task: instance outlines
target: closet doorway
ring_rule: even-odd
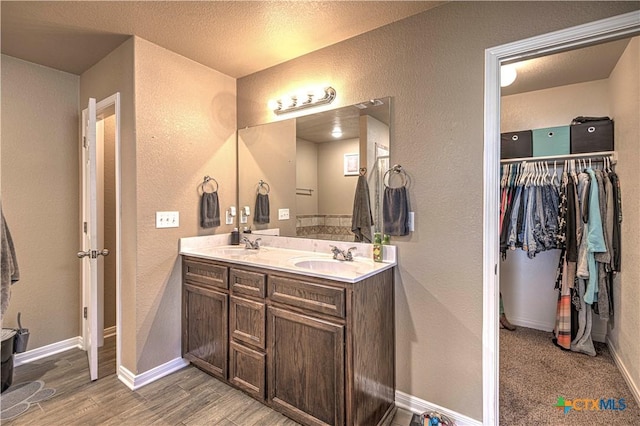
[[[483,374],[484,401],[483,420],[484,424],[496,424],[500,421],[499,408],[499,337],[498,328],[500,277],[503,272],[507,275],[513,272],[503,268],[499,255],[499,166],[499,152],[500,130],[505,130],[500,116],[501,106],[499,79],[499,64],[518,62],[601,43],[610,42],[624,37],[635,36],[640,32],[640,13],[635,12],[605,20],[486,50],[485,115],[485,198],[484,218],[485,228],[484,269]],[[554,287],[557,259],[556,264],[547,268],[552,275],[549,283],[543,285],[551,294],[552,302],[548,312],[540,314],[545,320],[538,323],[533,318],[527,322],[512,311],[515,323],[529,327],[534,326],[547,328],[549,322],[553,323],[555,318]],[[519,300],[511,294],[506,298],[506,313],[510,314],[510,306]],[[526,119],[529,111],[525,110],[511,115],[510,119]],[[533,124],[522,129],[552,126]],[[530,298],[524,297],[524,303],[530,302]],[[553,411],[553,406],[541,408]],[[516,408],[511,400],[510,410]],[[552,346],[549,332],[548,344]],[[615,116],[611,112],[602,115]],[[592,115],[585,112],[577,115]],[[633,141],[637,143],[638,134]]]

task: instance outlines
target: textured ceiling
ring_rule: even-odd
[[[1,1],[1,47],[4,54],[75,74],[81,74],[134,34],[232,77],[239,78],[429,9],[446,2],[399,1],[75,1]],[[518,78],[514,84],[501,90],[506,95],[607,78],[627,44],[626,39],[605,44],[525,61],[517,64]]]
[[[43,2],[21,1],[3,1],[1,5],[2,25],[2,53],[32,62],[80,75],[133,34],[235,78],[242,77],[429,9],[445,2],[415,1],[120,1],[47,1]]]
[[[512,85],[502,88],[501,92],[503,96],[532,91],[608,78],[628,44],[630,39],[624,39],[536,58],[516,63],[517,77]]]

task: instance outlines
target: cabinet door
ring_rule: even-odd
[[[213,375],[226,380],[227,376],[228,344],[228,295],[206,288],[185,284],[184,287],[183,306],[184,319],[183,334],[183,351],[184,357],[199,367],[209,372]]]
[[[268,369],[268,397],[273,406],[290,417],[304,424],[315,425],[344,425],[344,326],[277,308],[268,307],[268,340],[269,344]]]
[[[230,303],[229,326],[232,339],[241,342],[252,345],[261,350],[265,350],[265,304],[233,296],[230,296]]]
[[[264,401],[265,395],[265,354],[251,349],[232,341],[230,342],[229,381],[249,394],[261,401]]]

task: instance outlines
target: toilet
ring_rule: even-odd
[[[14,353],[14,343],[16,332],[14,329],[2,328],[1,349],[1,392],[3,392],[11,386],[13,379]]]

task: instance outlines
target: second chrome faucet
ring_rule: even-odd
[[[244,236],[246,237],[242,237],[241,241],[245,244],[245,248],[248,249],[258,250],[260,247],[259,241],[260,243],[261,239],[262,238],[258,238],[253,241],[251,241],[248,237]]]
[[[337,246],[331,245],[331,251],[333,254],[333,258],[338,260],[345,261],[353,261],[353,256],[352,251],[354,251],[358,249],[356,247],[352,247],[345,251],[338,248]]]

